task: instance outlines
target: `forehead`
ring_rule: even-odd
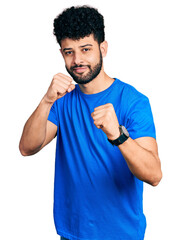
[[[75,40],[68,38],[64,38],[66,39],[61,40],[61,47],[62,49],[67,48],[75,48],[80,47],[85,45],[90,44],[93,46],[99,45],[97,44],[99,43],[95,40],[93,35],[92,34],[89,36],[87,36],[83,38],[78,39],[80,40]]]

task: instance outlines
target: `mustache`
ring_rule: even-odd
[[[90,68],[90,66],[89,65],[85,65],[79,64],[81,65],[75,65],[70,68],[71,70],[75,70],[73,69],[81,67],[86,67]]]

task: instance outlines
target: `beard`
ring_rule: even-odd
[[[102,55],[100,51],[100,57],[99,61],[95,66],[91,68],[91,66],[89,65],[75,65],[69,68],[71,69],[68,69],[67,66],[65,66],[67,71],[71,76],[76,83],[81,84],[86,84],[90,82],[97,77],[100,72],[102,68],[102,62],[103,64]],[[76,68],[79,67],[88,67],[89,69],[89,71],[85,76],[84,73],[80,73],[79,76],[73,73],[75,67]]]

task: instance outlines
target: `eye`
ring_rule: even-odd
[[[74,52],[70,51],[67,51],[66,50],[65,55],[70,55]]]
[[[90,51],[90,48],[84,48],[83,51],[84,52]]]

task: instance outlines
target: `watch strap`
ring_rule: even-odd
[[[117,139],[113,140],[108,139],[109,142],[113,145],[117,146],[124,143],[129,137],[129,133],[128,132],[124,126],[121,125],[119,126],[120,130],[120,135]]]
[[[121,135],[117,138],[118,139],[112,140],[108,139],[109,142],[113,145],[117,146],[124,143],[124,142],[129,138],[123,134]]]

